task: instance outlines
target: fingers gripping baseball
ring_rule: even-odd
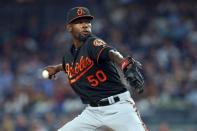
[[[45,79],[54,79],[57,77],[55,76],[57,72],[56,69],[56,67],[52,66],[48,66],[47,68],[46,66],[42,72],[42,77]]]

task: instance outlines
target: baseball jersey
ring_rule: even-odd
[[[66,74],[67,74],[68,80],[70,84],[73,89],[80,97],[83,103],[85,104],[98,102],[100,100],[104,98],[124,92],[127,90],[124,84],[121,80],[120,73],[119,75],[118,70],[117,65],[116,65],[108,59],[104,57],[108,55],[109,50],[114,49],[108,45],[102,40],[96,36],[90,35],[84,42],[81,47],[76,50],[73,45],[74,44],[69,45],[66,49],[65,55],[63,57],[63,68]]]

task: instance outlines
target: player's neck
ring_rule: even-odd
[[[82,47],[80,46],[84,43],[83,42],[76,39],[73,39],[73,44],[75,48],[77,48]]]

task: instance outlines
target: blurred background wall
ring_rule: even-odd
[[[56,81],[44,80],[41,77],[41,69],[48,65],[60,63],[65,49],[65,45],[70,43],[70,36],[65,29],[65,23],[66,13],[71,7],[78,6],[87,6],[95,17],[95,19],[92,24],[94,33],[119,50],[125,55],[131,54],[137,59],[143,63],[144,71],[143,73],[146,81],[145,93],[141,95],[134,94],[133,96],[141,113],[142,118],[147,125],[150,131],[197,131],[197,2],[193,1],[177,0],[76,0],[58,0],[54,1],[50,0],[1,0],[0,3],[0,131],[54,131],[80,113],[84,106],[67,83],[66,74],[60,73]]]

